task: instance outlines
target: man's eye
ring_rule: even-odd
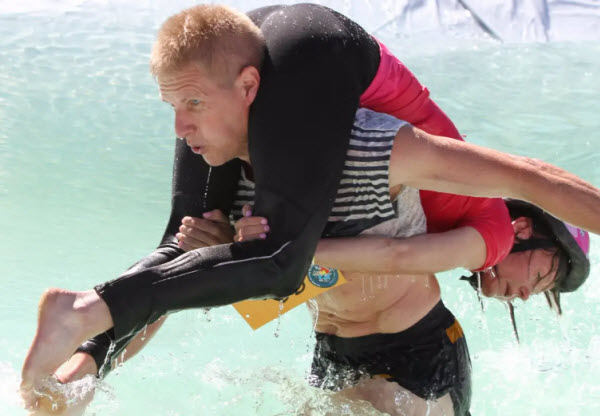
[[[194,99],[195,100],[190,100],[189,103],[194,106],[198,105],[200,104],[200,100]]]

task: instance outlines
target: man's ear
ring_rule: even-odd
[[[531,238],[533,234],[533,227],[531,218],[527,217],[519,217],[511,222],[515,233],[515,238],[522,240],[527,240]]]
[[[257,94],[260,83],[260,74],[257,68],[253,66],[245,66],[241,71],[236,80],[236,85],[240,90],[247,105],[250,106],[253,102]]]

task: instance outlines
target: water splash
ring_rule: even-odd
[[[38,398],[37,404],[42,410],[52,413],[61,414],[68,409],[72,409],[85,404],[90,401],[99,383],[98,379],[93,375],[87,375],[80,379],[66,384],[61,383],[53,376],[47,377],[34,392]]]
[[[23,407],[21,405],[22,402],[19,396],[19,390],[20,378],[17,370],[15,370],[8,362],[0,362],[0,402],[3,406],[5,408],[9,407],[16,410]]]
[[[206,212],[207,208],[207,202],[206,204],[209,188],[210,179],[211,177],[212,167],[209,166],[207,175],[204,193],[203,202],[203,208]]]
[[[352,400],[330,391],[324,390],[310,386],[305,377],[290,371],[287,367],[262,367],[249,371],[245,369],[232,369],[220,359],[215,359],[204,369],[201,378],[208,388],[215,389],[218,396],[227,397],[228,414],[267,414],[277,416],[288,416],[292,415],[303,416],[338,416],[342,415],[381,416],[380,412],[374,410],[370,404],[356,400]],[[231,401],[231,393],[227,391],[232,388],[243,389],[244,394]],[[212,414],[211,409],[205,409],[207,414]],[[202,396],[198,396],[198,400],[202,400]],[[250,407],[248,401],[253,402]],[[238,408],[242,412],[235,412]],[[252,389],[247,388],[252,385]]]
[[[313,333],[316,329],[316,326],[318,321],[319,311],[319,307],[317,301],[314,299],[310,299],[307,303],[308,306],[311,311],[313,316],[313,320],[312,331]]]
[[[146,339],[147,329],[148,325],[145,325],[143,331],[141,338],[141,341],[145,341]]]
[[[368,299],[367,297],[365,281],[366,277],[362,275],[361,280],[362,287],[361,296],[361,301],[365,301]]]
[[[520,340],[518,331],[515,318],[513,300],[509,300],[504,302],[508,309],[512,325],[513,331],[518,345],[520,342]]]
[[[103,379],[110,370],[111,357],[113,352],[114,352],[116,347],[116,343],[112,340],[108,348],[106,356],[103,363],[98,371],[99,379]]]
[[[284,308],[284,304],[285,300],[283,300],[283,299],[279,301],[277,312],[277,316],[276,320],[277,322],[276,327],[274,333],[274,338],[278,338],[280,334],[281,316],[283,312]]]
[[[117,368],[122,367],[124,363],[126,358],[127,348],[124,348],[120,354],[115,358],[113,368]]]
[[[201,308],[202,313],[204,318],[206,321],[207,322],[211,322],[212,320],[210,313],[211,308],[209,307],[203,307],[205,308]]]
[[[481,272],[476,272],[477,282],[477,289],[476,291],[478,299],[481,309],[482,312],[485,312],[485,308],[484,306],[482,289],[481,276]]]

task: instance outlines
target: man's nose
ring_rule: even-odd
[[[184,112],[175,112],[175,132],[177,137],[184,138],[191,134],[195,131],[195,126],[190,117]]]

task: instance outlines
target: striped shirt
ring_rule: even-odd
[[[398,211],[404,213],[408,206],[417,205],[414,211],[418,213],[411,216],[411,223],[418,223],[418,232],[424,232],[425,218],[421,208],[418,191],[405,189],[402,198],[398,198],[396,204],[390,199],[389,184],[389,162],[396,132],[407,123],[390,116],[365,109],[359,109],[356,114],[349,140],[349,144],[342,176],[334,203],[323,236],[330,237],[355,236],[378,225],[399,218]],[[231,213],[231,221],[237,221],[242,215],[241,209],[244,204],[252,205],[254,196],[254,183],[247,179],[242,169],[242,175],[239,181],[234,204]]]

